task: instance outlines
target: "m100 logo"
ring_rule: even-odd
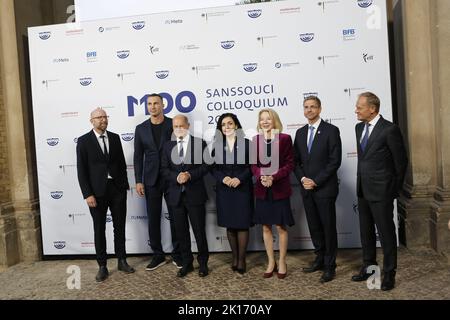
[[[172,111],[174,107],[181,113],[190,113],[195,109],[196,105],[196,97],[193,92],[189,91],[182,91],[173,98],[171,94],[164,92],[159,94],[163,97],[165,106],[164,110],[164,114],[168,114]],[[135,117],[135,105],[143,106],[146,115],[150,115],[146,106],[149,94],[148,94],[139,99],[132,96],[127,96],[128,114],[129,117]]]

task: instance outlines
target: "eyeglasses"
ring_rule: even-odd
[[[105,119],[105,120],[109,119],[109,116],[100,116],[91,118],[92,119],[100,120]]]

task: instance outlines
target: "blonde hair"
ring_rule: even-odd
[[[263,109],[259,111],[258,118],[257,128],[258,132],[262,129],[260,125],[260,118],[262,113],[267,112],[272,120],[273,124],[273,129],[277,130],[281,133],[283,129],[283,126],[279,117],[279,116],[276,111],[275,111],[271,109]]]

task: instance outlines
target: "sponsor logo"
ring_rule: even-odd
[[[261,36],[257,37],[257,41],[260,41],[262,46],[263,48],[264,46],[264,42],[269,39],[273,39],[278,37],[276,35],[272,35],[270,36]]]
[[[275,64],[275,68],[279,69],[281,68],[285,68],[292,67],[300,65],[300,62],[290,62],[284,63],[278,62],[276,63]]]
[[[65,63],[70,61],[69,58],[55,58],[54,60],[53,58],[53,63]]]
[[[56,199],[61,199],[63,195],[63,191],[54,191],[50,192],[50,194],[51,198]]]
[[[160,79],[164,79],[168,77],[169,75],[169,71],[167,70],[163,70],[159,71],[156,71],[155,73],[157,78]]]
[[[304,99],[308,97],[313,97],[311,96],[317,97],[319,96],[318,92],[307,92],[303,93],[303,95]]]
[[[130,53],[130,50],[120,50],[122,51],[117,51],[117,57],[121,59],[125,59],[129,57]]]
[[[47,89],[49,88],[49,84],[55,82],[59,81],[59,79],[52,79],[48,80],[44,80],[43,79],[42,84],[46,86],[46,90]]]
[[[190,91],[182,91],[176,95],[175,100],[171,94],[164,92],[159,93],[163,98],[165,107],[163,111],[165,115],[166,114],[170,113],[174,107],[181,113],[187,113],[191,112],[195,109],[196,105],[196,97],[194,93]],[[131,117],[136,116],[134,111],[135,105],[139,105],[143,107],[146,115],[149,115],[146,105],[148,94],[146,94],[139,100],[132,96],[127,96],[128,112],[128,116]]]
[[[61,113],[61,118],[77,117],[79,116],[79,113],[77,112],[63,112],[65,113]]]
[[[43,40],[46,40],[50,38],[51,36],[51,32],[49,31],[45,32],[40,32],[39,34],[39,38]]]
[[[72,29],[74,30],[69,30],[65,32],[65,34],[66,36],[81,35],[85,32],[84,31],[83,29]]]
[[[329,59],[332,59],[337,58],[340,56],[336,55],[331,55],[327,56],[320,56],[319,55],[318,60],[322,62],[325,67],[326,63],[327,61],[328,63]]]
[[[344,41],[348,41],[355,40],[356,38],[356,30],[354,29],[344,29],[343,32],[342,31]]]
[[[158,52],[159,52],[159,48],[151,45],[148,47],[150,48],[150,52],[152,55]]]
[[[325,12],[325,9],[328,4],[335,4],[340,2],[337,0],[330,0],[332,1],[328,1],[318,2],[318,6],[322,7],[323,12]]]
[[[66,241],[54,241],[53,243],[55,248],[59,250],[60,250],[66,247]]]
[[[47,139],[47,144],[50,146],[54,146],[58,145],[59,141],[59,138],[51,138]]]
[[[101,34],[102,33],[105,31],[104,27],[99,27],[98,30]]]
[[[363,59],[365,63],[368,63],[374,60],[374,55],[372,55],[367,53],[363,53]]]
[[[106,27],[100,26],[98,29],[98,30],[100,33],[107,32],[120,29],[120,27],[118,26]]]
[[[79,217],[87,215],[83,213],[81,214],[68,214],[68,218],[72,220],[73,224],[75,224],[75,217]]]
[[[294,7],[290,8],[284,8],[280,9],[280,14],[298,13],[301,11],[301,8],[299,7]]]
[[[196,73],[198,76],[200,72],[205,71],[210,71],[216,69],[220,67],[220,65],[203,65],[201,66],[194,66],[193,65],[192,70],[196,72]]]
[[[360,92],[366,89],[364,88],[347,88],[343,90],[345,91],[344,92],[350,96],[348,97],[352,97],[355,92]]]
[[[183,23],[183,20],[181,19],[167,19],[166,21],[165,19],[165,24],[179,24]]]
[[[87,52],[86,55],[87,62],[96,62],[97,60],[97,52],[95,51],[89,51],[91,52]]]
[[[253,72],[257,69],[258,65],[257,63],[248,63],[243,65],[243,69],[247,72]]]
[[[189,44],[187,45],[183,45],[179,47],[181,51],[182,50],[196,50],[201,48],[198,45],[194,44]]]
[[[222,48],[227,50],[233,48],[235,45],[235,41],[231,40],[227,40],[229,41],[223,41],[221,42],[221,46]]]
[[[201,17],[205,19],[205,20],[207,23],[209,18],[220,17],[225,16],[225,15],[230,13],[230,11],[222,11],[220,12],[213,12],[203,13],[202,12]]]
[[[134,72],[130,72],[126,73],[119,73],[118,72],[117,77],[121,79],[122,83],[123,82],[125,77],[128,76],[134,75],[136,73]]]
[[[145,26],[145,21],[137,21],[132,23],[132,28],[136,30],[140,30],[144,28]]]
[[[122,140],[128,142],[133,140],[134,138],[134,133],[123,133],[125,134],[121,134],[121,136]]]
[[[373,0],[357,0],[358,6],[362,8],[366,8],[370,7],[373,3]]]
[[[80,83],[81,85],[87,87],[85,86],[89,86],[92,82],[92,78],[90,77],[86,77],[84,78],[80,78]]]
[[[304,34],[300,34],[300,40],[303,42],[310,42],[314,39],[315,35],[314,33],[302,33]]]
[[[247,12],[249,17],[254,19],[260,17],[262,13],[262,10],[260,9],[255,9],[251,10],[247,10],[249,11]]]
[[[281,66],[281,63],[277,62],[275,65],[276,68],[281,68],[282,64]]]

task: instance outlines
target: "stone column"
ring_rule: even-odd
[[[6,206],[9,209],[1,209],[10,219],[8,235],[14,233],[14,224],[11,215],[13,211],[16,225],[18,253],[21,261],[32,261],[39,260],[41,256],[41,246],[40,223],[38,209],[38,202],[33,191],[33,176],[30,170],[28,161],[30,152],[27,148],[24,122],[25,116],[22,103],[16,35],[14,4],[14,0],[1,0],[0,5],[0,65],[3,96],[3,102],[5,113],[7,148],[11,200],[11,204]],[[5,262],[9,265],[17,262],[17,258]],[[11,243],[13,236],[11,236],[6,244]]]

